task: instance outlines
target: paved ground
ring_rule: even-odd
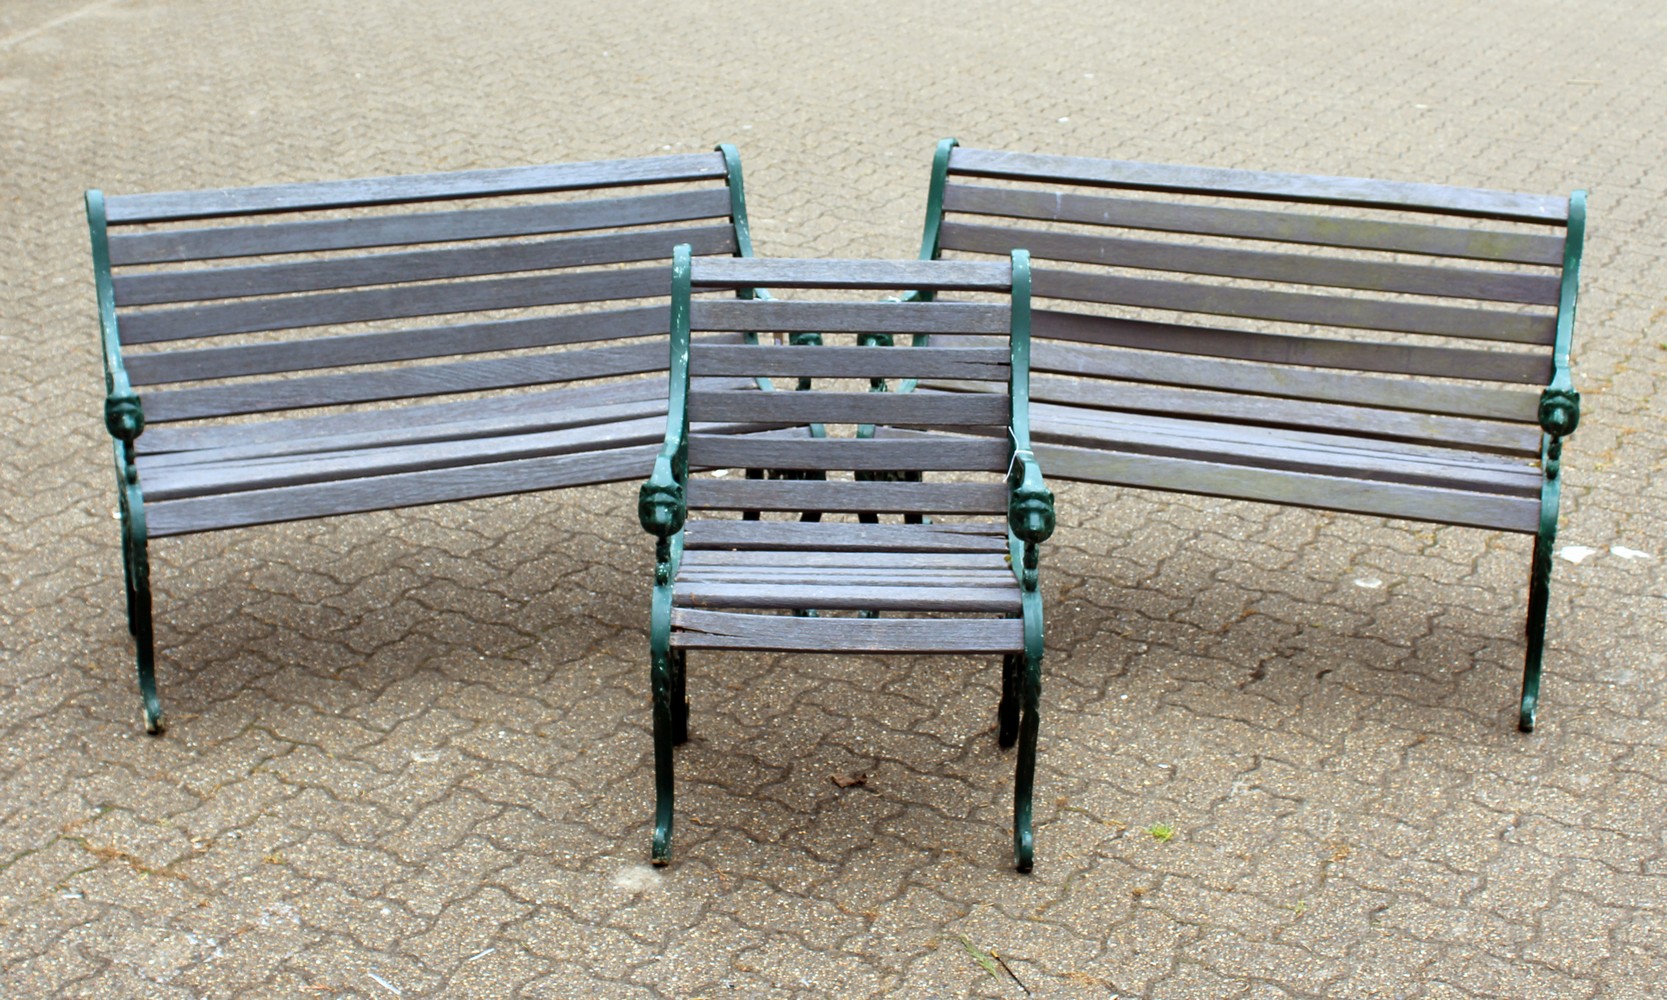
[[[1667,438],[1666,130],[1667,17],[1658,6],[1489,0],[1460,4],[959,4],[899,15],[891,4],[200,3],[9,0],[0,10],[0,104],[3,192],[0,565],[0,996],[1022,997],[1020,982],[986,972],[968,946],[998,955],[1035,997],[1642,997],[1658,995],[1667,961]],[[121,599],[80,189],[128,192],[646,154],[740,144],[763,254],[912,254],[932,142],[944,134],[996,147],[1555,191],[1589,184],[1594,214],[1576,368],[1589,413],[1569,451],[1563,542],[1594,552],[1557,562],[1543,727],[1529,738],[1511,727],[1529,546],[1521,537],[1133,492],[1061,487],[1066,518],[1044,577],[1051,609],[1036,874],[1020,878],[1006,862],[1010,758],[994,749],[991,663],[757,656],[694,665],[695,741],[681,752],[680,863],[660,874],[646,867],[650,773],[644,625],[650,554],[624,486],[190,538],[156,545],[163,682],[174,728],[160,741],[138,734]],[[866,787],[837,789],[836,772],[867,772]]]

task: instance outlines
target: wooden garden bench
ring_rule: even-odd
[[[1004,656],[998,742],[1017,746],[1014,853],[1020,871],[1032,865],[1031,805],[1042,657],[1042,608],[1038,585],[1038,547],[1055,525],[1051,498],[1029,446],[1027,424],[1028,260],[1021,251],[1002,263],[889,261],[695,260],[680,246],[674,264],[670,393],[665,442],[638,500],[641,524],[658,538],[652,603],[651,668],[657,799],[652,860],[669,862],[673,803],[673,745],[686,739],[685,656],[690,649],[889,653],[984,653]],[[1000,293],[996,301],[945,303],[842,301],[826,292],[887,288]],[[849,391],[849,381],[928,376],[978,382],[990,391],[968,395]],[[902,351],[826,342],[895,334],[985,334],[998,344]],[[998,436],[919,441],[858,438],[853,430],[876,422],[905,427],[985,429]],[[691,332],[770,331],[781,337],[820,331],[823,345],[691,343]],[[740,291],[764,283],[775,289],[817,289],[815,301],[691,301],[695,291]],[[711,382],[738,377],[798,378],[801,391],[737,391]],[[770,426],[765,432],[722,436],[690,430],[690,420]],[[772,470],[772,478],[690,477],[690,467]],[[862,523],[883,513],[913,517],[913,523]]]
[[[664,425],[668,259],[678,243],[708,255],[750,255],[739,159],[732,146],[704,154],[237,189],[87,198],[107,389],[105,420],[114,439],[129,611],[147,731],[159,731],[147,550],[151,539],[268,523],[640,478],[649,470]]]
[[[1174,166],[966,149],[946,139],[935,156],[921,256],[1001,254],[1027,247],[1035,267],[1033,426],[1038,454],[1055,477],[1534,534],[1520,728],[1531,731],[1538,699],[1552,549],[1558,519],[1561,447],[1580,415],[1568,365],[1585,220],[1585,192],[1565,198],[1381,181]],[[939,378],[926,386],[960,391],[968,386]]]

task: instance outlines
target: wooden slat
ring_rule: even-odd
[[[1556,305],[1561,284],[1557,274],[1512,272],[1370,260],[1328,258],[1298,253],[1279,253],[1075,233],[1065,233],[947,222],[941,227],[941,246],[947,250],[1005,254],[1015,247],[1027,248],[1034,258],[1285,283],[1509,303]]]
[[[733,229],[727,224],[709,226],[559,238],[554,239],[372,254],[311,261],[118,275],[114,280],[116,304],[124,307],[259,296],[474,277],[487,275],[667,259],[676,245],[687,242],[697,254],[732,253],[736,247]]]
[[[949,333],[1007,335],[1010,327],[1009,305],[965,302],[823,302],[768,300],[717,299],[696,301],[691,304],[691,329],[698,330],[772,331],[787,332],[864,332],[900,334]]]
[[[957,426],[986,424],[1006,426],[1009,418],[1009,403],[1005,394],[952,396],[867,392],[814,392],[694,391],[689,395],[690,418],[698,420],[788,424],[825,423],[882,423],[908,425]]]
[[[1091,185],[1096,186],[1406,210],[1515,221],[1549,223],[1566,223],[1568,208],[1567,198],[1479,189],[1356,178],[1197,167],[958,148],[951,151],[949,166],[951,174]]]
[[[1008,291],[1012,285],[1010,264],[961,261],[780,259],[733,257],[694,260],[691,277],[696,286],[795,288],[822,288],[916,290]]]
[[[684,609],[673,609],[672,645],[682,648],[741,649],[783,652],[787,651],[962,654],[1001,653],[1022,650],[1024,642],[1023,620],[1015,618],[967,619],[892,619],[806,618],[784,615],[766,615]]]
[[[755,345],[703,347],[690,353],[690,372],[696,375],[798,376],[820,378],[948,378],[1006,382],[1009,377],[1009,353],[1005,348],[921,347],[888,350],[869,347],[822,347]]]
[[[283,410],[480,391],[604,377],[664,371],[669,363],[664,344],[645,343],[516,357],[238,383],[149,393],[142,397],[147,421],[158,423]]]
[[[147,527],[152,538],[211,530],[504,495],[647,478],[659,446],[646,446],[410,473],[161,502],[146,505]]]
[[[727,174],[721,154],[706,153],[417,175],[407,175],[338,181],[118,196],[107,197],[107,215],[110,225],[186,220],[230,216],[535,193],[594,187],[623,186],[723,178]]]
[[[818,523],[794,521],[756,521],[692,519],[685,529],[685,553],[703,550],[750,552],[842,553],[847,552],[930,553],[1006,553],[1008,531],[1003,523],[889,524]]]
[[[903,483],[814,481],[727,480],[695,478],[685,488],[690,509],[699,510],[816,511],[835,513],[1001,514],[1007,510],[1007,486],[1003,483]]]
[[[694,434],[689,438],[689,462],[711,468],[757,468],[815,470],[1005,471],[1009,460],[1009,445],[1005,439],[969,438],[930,442],[885,441],[872,439],[835,439],[742,437]]]
[[[1545,345],[1553,343],[1557,317],[1478,308],[1214,285],[1191,281],[1161,280],[1035,267],[1032,277],[1035,296],[1284,322]]]
[[[1032,372],[1209,389],[1485,419],[1538,424],[1538,393],[1471,384],[1459,385],[1345,372],[1331,372],[1215,359],[1193,355],[1177,355],[1038,340],[1032,347]]]
[[[676,580],[672,596],[675,606],[712,609],[757,608],[785,609],[814,608],[821,610],[897,610],[919,612],[980,612],[1007,613],[1020,611],[1020,591],[1010,572],[1004,587],[974,586],[913,587],[907,586],[822,586],[781,582],[745,583],[724,583]]]
[[[1293,211],[1249,209],[1100,196],[1055,190],[1019,189],[949,183],[945,191],[945,211],[1277,242],[1560,267],[1563,259],[1562,236],[1306,214]]]
[[[151,232],[119,232],[109,235],[111,266],[177,262],[529,236],[594,229],[664,224],[729,216],[729,192],[718,186],[704,189],[572,202],[292,222],[273,222]]]
[[[1487,349],[1356,341],[1243,331],[1095,316],[1039,309],[1032,314],[1034,337],[1191,355],[1199,355],[1285,365],[1545,385],[1551,377],[1550,352],[1532,353]]]
[[[871,551],[731,550],[686,548],[678,573],[728,572],[747,573],[792,565],[802,572],[824,569],[872,568],[877,566],[889,571],[926,573],[976,571],[993,571],[1007,574],[1011,579],[1011,569],[1004,551],[991,550],[980,552],[905,552],[882,548]],[[899,527],[895,525],[829,525],[833,527]],[[753,524],[779,524],[783,522],[746,522]]]
[[[996,562],[980,568],[933,566],[914,568],[890,565],[884,554],[873,553],[865,566],[702,565],[682,562],[676,575],[679,582],[710,584],[746,584],[833,587],[879,586],[920,588],[941,586],[1009,588],[1015,586],[1015,575],[1010,566]]]
[[[581,273],[482,279],[434,285],[313,293],[274,299],[192,306],[126,314],[119,319],[119,335],[126,345],[243,333],[471,312],[666,295],[669,285],[669,267],[646,267]]]
[[[238,377],[524,349],[666,334],[670,310],[662,305],[570,315],[550,316],[251,344],[128,354],[125,365],[134,386]]]
[[[1206,462],[1185,458],[1113,452],[1038,443],[1035,450],[1050,479],[1105,483],[1457,525],[1532,533],[1537,529],[1539,498],[1515,497]]]

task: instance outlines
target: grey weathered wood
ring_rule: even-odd
[[[869,439],[762,438],[751,436],[692,434],[689,440],[689,462],[713,468],[760,468],[810,470],[835,470],[1006,471],[1010,446],[1004,439],[972,438],[927,442],[888,441]]]
[[[1200,388],[1439,414],[1538,424],[1538,393],[1473,384],[1460,385],[1348,372],[1316,371],[1285,366],[1224,361],[1195,355],[1174,355],[1039,340],[1032,348],[1032,372]]]
[[[1087,234],[1051,232],[945,221],[939,238],[943,249],[1005,254],[1013,248],[1028,248],[1033,258],[1347,289],[1523,304],[1556,305],[1561,282],[1555,273],[1530,273],[1373,260],[1330,258],[1298,253],[1258,251]]]
[[[753,521],[702,519],[691,521],[685,529],[686,554],[702,549],[747,552],[772,550],[821,553],[886,551],[890,553],[1007,553],[1007,530],[1004,523],[874,524],[786,521]]]
[[[151,538],[230,528],[520,493],[571,486],[597,484],[645,478],[651,469],[658,446],[645,446],[408,473],[310,485],[277,488],[146,504],[147,525]]]
[[[125,362],[131,382],[137,386],[217,379],[523,349],[666,334],[669,320],[669,308],[659,305],[567,315],[535,317],[446,326],[258,343],[129,354]]]
[[[1292,211],[1250,209],[1101,196],[1052,190],[1006,188],[950,183],[945,188],[945,209],[950,212],[1099,225],[1134,229],[1535,265],[1561,266],[1563,255],[1562,236],[1309,214]]]
[[[1568,212],[1567,198],[1467,188],[1355,178],[1185,166],[995,151],[957,147],[950,152],[949,169],[952,174],[1148,190],[1393,209],[1525,222],[1565,223]]]
[[[842,610],[900,610],[924,612],[983,612],[1008,613],[1020,611],[1020,593],[1016,580],[1009,573],[1005,587],[821,586],[770,581],[756,584],[706,582],[685,580],[680,573],[674,585],[673,599],[676,606],[708,609],[751,608]]]
[[[332,208],[341,208],[545,192],[607,186],[621,186],[715,179],[727,176],[722,154],[706,153],[375,178],[107,197],[106,212],[110,225],[187,220]]]
[[[698,227],[566,237],[551,239],[381,253],[307,261],[122,274],[113,278],[116,305],[123,307],[249,297],[475,277],[487,275],[668,259],[674,246],[687,242],[697,254],[732,253],[736,247],[733,228],[728,223]]]
[[[856,587],[879,586],[906,588],[946,586],[1010,588],[1015,584],[1015,574],[1010,566],[996,563],[979,568],[932,565],[919,567],[895,566],[881,553],[870,553],[863,566],[712,565],[683,561],[678,568],[678,580],[699,583],[809,585],[823,587]]]
[[[1033,336],[1154,351],[1323,368],[1545,385],[1551,374],[1551,352],[1523,352],[1417,344],[1368,342],[1202,327],[1078,314],[1054,310],[1035,310],[1032,315]]]
[[[147,420],[158,423],[223,416],[490,390],[661,371],[667,366],[665,346],[648,342],[622,346],[560,352],[527,357],[513,357],[207,386],[147,393],[143,398]]]
[[[109,237],[111,264],[117,266],[344,250],[551,234],[592,229],[665,224],[728,216],[731,209],[728,191],[720,186],[703,189],[558,203],[290,222],[273,222],[145,232],[114,232]]]
[[[790,565],[804,571],[853,568],[873,571],[877,564],[872,550],[854,552],[785,550],[737,550],[686,548],[679,569],[680,573],[715,572],[721,570],[744,573]],[[1005,573],[1011,578],[1011,568],[1004,551],[991,550],[981,552],[923,552],[887,551],[884,567],[887,571],[956,574],[972,571],[992,571]],[[839,527],[898,527],[894,525],[842,525]],[[753,524],[782,522],[746,522]]]
[[[686,485],[686,496],[691,510],[817,511],[835,513],[1001,514],[1007,510],[1007,486],[1003,483],[971,483],[953,482],[915,483],[747,480],[694,478]]]
[[[811,618],[683,609],[673,609],[672,645],[683,648],[751,649],[761,651],[798,651],[814,649],[832,652],[966,654],[999,653],[1023,650],[1024,638],[1023,622],[1019,618],[955,619],[905,619]]]
[[[1107,451],[1038,443],[1035,450],[1049,478],[1130,486],[1448,524],[1529,533],[1536,531],[1539,512],[1539,497],[1514,497],[1492,494],[1197,461],[1193,459]]]
[[[1011,313],[1007,305],[966,302],[912,302],[902,303],[793,301],[754,299],[712,299],[691,302],[691,328],[695,330],[718,330],[847,333],[862,332],[905,334],[928,333],[1008,334]]]
[[[1195,281],[1159,280],[1038,267],[1033,269],[1033,291],[1036,296],[1304,324],[1546,345],[1555,340],[1555,315],[1518,313],[1501,310],[1205,284]]]
[[[119,320],[119,335],[126,345],[191,338],[459,313],[656,296],[667,292],[670,266],[562,274],[492,278],[428,285],[314,293],[271,299],[212,304],[126,313]]]
[[[777,259],[733,257],[697,259],[692,265],[691,278],[695,286],[914,290],[1007,291],[1011,286],[1010,264],[962,261]]]
[[[744,345],[704,347],[690,354],[690,372],[695,375],[724,376],[796,376],[820,378],[945,378],[1007,382],[1010,375],[1008,351],[999,348],[959,347],[917,347],[904,350],[888,350],[869,347]]]
[[[695,390],[689,395],[690,418],[698,420],[794,424],[817,423],[879,423],[938,426],[1007,425],[1010,405],[1005,395],[934,396],[875,392],[709,391]]]

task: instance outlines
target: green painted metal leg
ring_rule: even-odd
[[[137,673],[145,732],[153,735],[161,733],[164,727],[155,677],[155,656],[152,620],[152,601],[149,583],[148,554],[144,540],[125,539],[123,547],[127,587],[129,628],[134,637]]]
[[[686,692],[686,651],[676,650],[671,653],[672,683],[671,702],[675,743],[682,744],[688,740],[688,730],[689,708]]]
[[[1022,706],[1019,727],[1015,783],[1014,842],[1016,869],[1022,873],[1030,871],[1033,863],[1034,839],[1032,828],[1032,805],[1039,716],[1040,682],[1040,660],[1022,656],[1020,685]]]
[[[656,808],[651,860],[654,865],[664,865],[670,862],[674,799],[673,758],[676,734],[672,701],[673,678],[672,651],[656,643],[651,655],[651,677],[656,787]]]
[[[1519,729],[1523,732],[1532,732],[1535,726],[1542,671],[1543,654],[1549,602],[1549,585],[1552,568],[1554,537],[1547,537],[1543,532],[1536,539],[1532,562],[1526,626],[1526,654],[1519,717]]]
[[[1018,692],[1022,655],[1008,654],[1003,657],[1001,698],[998,709],[998,745],[1005,749],[1013,746],[1018,734],[1020,713]]]

